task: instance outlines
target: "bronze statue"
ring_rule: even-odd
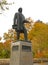
[[[17,13],[15,13],[14,19],[13,30],[14,28],[17,33],[17,40],[19,40],[20,34],[20,33],[24,33],[24,37],[25,41],[29,40],[27,38],[27,31],[24,25],[24,23],[28,23],[27,19],[26,21],[24,15],[22,13],[22,8],[19,8]]]

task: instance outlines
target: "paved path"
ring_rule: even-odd
[[[9,65],[10,61],[10,59],[0,59],[0,65]],[[33,65],[48,65],[48,62],[42,62],[40,63],[33,63]]]
[[[48,63],[35,63],[32,65],[48,65]],[[9,63],[5,63],[7,64],[0,64],[1,65],[9,65]]]

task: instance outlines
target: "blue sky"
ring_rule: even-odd
[[[9,31],[7,30],[12,28],[13,20],[13,18],[16,11],[17,13],[18,8],[21,7],[23,8],[23,14],[24,14],[26,18],[30,17],[35,21],[39,19],[43,21],[45,23],[47,23],[48,21],[48,0],[8,0],[8,2],[15,2],[15,4],[14,5],[10,5],[9,9],[10,8],[8,11],[3,11],[5,12],[1,11],[4,13],[0,15],[0,36],[3,36],[3,33]]]

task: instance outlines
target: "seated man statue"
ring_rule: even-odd
[[[13,30],[14,28],[17,33],[17,40],[19,40],[20,34],[20,33],[24,33],[24,38],[26,42],[27,40],[27,31],[24,25],[24,23],[27,23],[29,21],[26,21],[24,15],[22,13],[22,8],[19,8],[17,13],[15,13],[14,19]]]

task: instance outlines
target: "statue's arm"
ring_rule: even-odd
[[[14,18],[13,22],[14,20],[14,26],[16,21],[17,16],[17,12],[16,14],[15,12]]]
[[[24,23],[31,23],[29,21],[25,20],[24,19]]]

